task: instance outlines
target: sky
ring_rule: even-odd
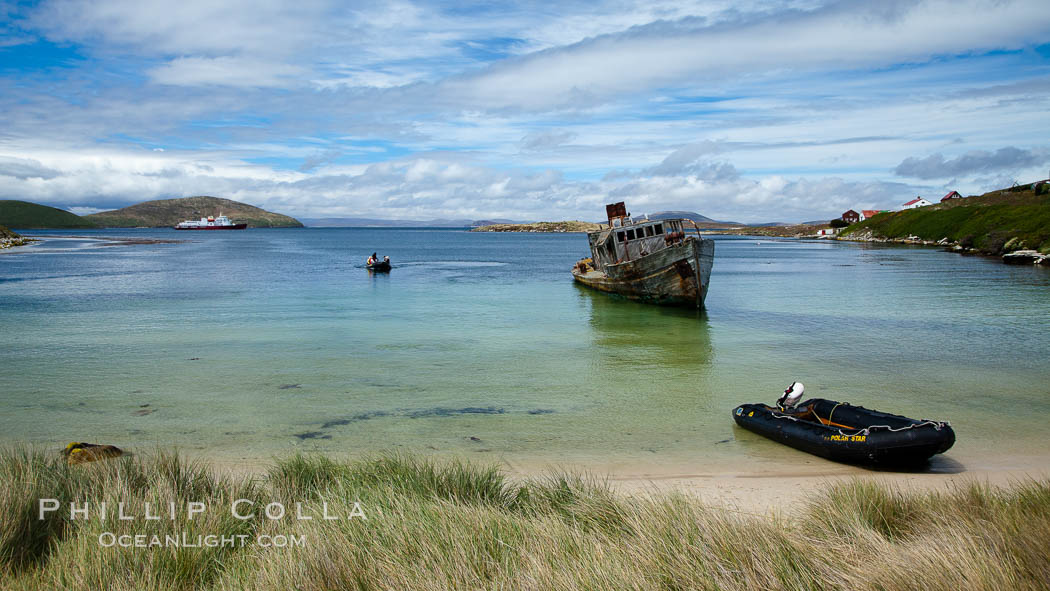
[[[919,195],[934,202],[953,189],[967,195],[1050,177],[1050,3],[1045,0],[717,1],[620,0],[491,2],[296,0],[62,0],[31,2],[0,0],[0,199],[27,200],[86,214],[155,199],[203,195],[221,196],[301,218],[601,220],[606,203],[625,201],[632,214],[685,209],[716,219],[755,223],[830,219],[849,209],[892,209]]]

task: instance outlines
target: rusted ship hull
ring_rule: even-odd
[[[603,269],[596,269],[592,266],[577,265],[572,272],[575,280],[583,285],[630,299],[653,304],[702,308],[706,297],[714,254],[714,242],[709,239],[689,238],[675,245],[631,261],[612,265],[605,265]]]

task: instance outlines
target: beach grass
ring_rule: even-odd
[[[807,503],[777,515],[759,516],[708,505],[684,493],[620,494],[596,477],[562,473],[514,481],[492,466],[406,455],[383,455],[351,462],[313,454],[276,460],[266,475],[233,477],[173,453],[161,452],[71,466],[55,452],[11,447],[0,452],[0,589],[310,590],[355,589],[661,589],[1046,589],[1050,583],[1050,481],[1026,481],[1004,488],[973,484],[939,492],[908,492],[862,479],[830,487]],[[247,544],[222,547],[106,547],[99,542],[104,535],[197,537],[211,534],[245,537]],[[278,547],[256,543],[264,537],[272,541],[302,535],[303,544]],[[55,499],[63,506],[39,519],[40,499]],[[68,503],[89,504],[90,516],[71,518]],[[208,508],[189,518],[186,503],[201,502]],[[118,519],[116,505],[122,501],[133,520]],[[162,518],[145,520],[145,502]],[[281,506],[282,518],[266,518],[266,512]],[[110,510],[104,521],[97,515],[103,501]],[[241,520],[229,508],[237,501],[240,509]]]

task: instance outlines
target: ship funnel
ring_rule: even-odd
[[[622,226],[623,220],[628,216],[624,201],[612,204],[607,204],[606,206],[607,216],[611,227],[613,224],[613,220],[620,220]]]

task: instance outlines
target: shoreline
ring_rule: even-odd
[[[947,492],[975,483],[1004,487],[1031,480],[1050,480],[1050,452],[1019,456],[950,454],[934,457],[925,469],[905,471],[879,469],[834,462],[799,452],[798,463],[785,463],[771,469],[768,462],[737,461],[717,463],[674,461],[647,463],[631,460],[576,461],[556,462],[543,459],[480,458],[461,453],[443,454],[422,454],[407,452],[411,456],[425,457],[439,462],[461,461],[480,466],[495,466],[512,482],[545,481],[553,474],[572,474],[607,484],[613,491],[626,498],[684,494],[697,498],[708,506],[761,515],[786,514],[833,486],[858,481],[886,485],[902,491]],[[267,471],[279,460],[294,456],[296,452],[275,455],[268,458],[232,457],[184,451],[185,456],[206,464],[222,473],[259,480],[265,479]],[[339,454],[303,451],[305,457],[326,457],[338,462],[363,460],[388,453],[378,448],[362,454]]]
[[[4,238],[0,238],[0,250],[6,250],[24,246],[28,246],[41,240],[25,237],[20,237],[14,239]]]

